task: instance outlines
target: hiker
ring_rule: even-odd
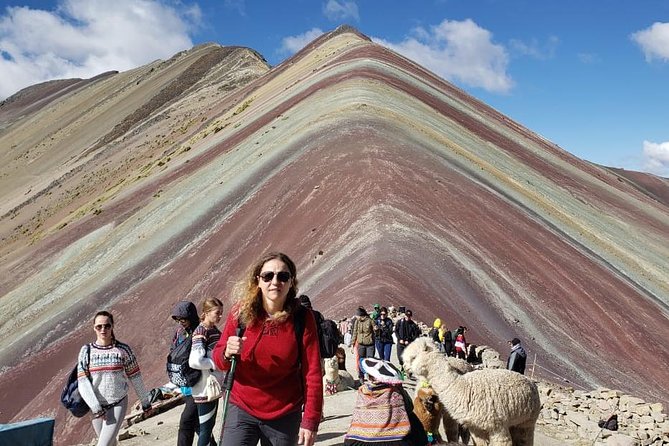
[[[440,318],[436,318],[433,323],[433,327],[429,330],[428,335],[437,345],[440,352],[443,352],[443,342],[441,338],[440,334],[442,327],[442,322]]]
[[[358,362],[365,358],[374,358],[375,342],[375,337],[374,333],[375,329],[375,325],[364,308],[360,307],[357,312],[357,318],[352,335],[352,342],[354,346],[352,349],[352,353],[357,352],[357,360]],[[361,384],[364,379],[364,374],[358,363],[358,374]]]
[[[380,304],[376,303],[373,306],[373,310],[370,316],[370,317],[372,321],[376,321],[379,317],[380,313],[380,308],[381,308]]]
[[[403,367],[402,353],[404,348],[420,336],[420,330],[417,324],[412,319],[412,310],[405,310],[404,314],[404,318],[399,320],[395,325],[395,332],[397,339],[397,356],[400,366]]]
[[[207,383],[216,367],[212,359],[212,352],[222,334],[217,326],[221,319],[223,312],[223,304],[218,298],[208,298],[203,302],[200,323],[193,332],[191,353],[188,361],[191,368],[201,370],[202,374],[199,380],[192,388],[192,396],[197,409],[199,425],[197,446],[215,445],[213,438],[213,432],[218,406],[218,399],[210,400],[207,394]],[[219,371],[212,376],[221,383],[225,377]]]
[[[183,342],[189,341],[195,329],[199,324],[199,318],[196,307],[192,302],[186,301],[179,301],[174,307],[172,313],[172,317],[179,325],[174,335],[171,346],[171,351]],[[183,386],[180,389],[185,402],[183,410],[180,419],[177,440],[177,446],[192,446],[195,432],[199,430],[199,425],[197,408],[193,399],[191,387]]]
[[[462,359],[466,359],[467,350],[467,346],[465,336],[465,332],[467,331],[467,327],[463,326],[459,326],[459,327],[456,331],[454,339],[455,355],[458,358]]]
[[[411,399],[402,385],[402,374],[392,363],[374,358],[366,358],[361,361],[361,367],[368,377],[368,381],[359,387],[350,425],[344,438],[344,446],[380,445],[391,446],[424,446],[428,445],[426,432],[414,412]]]
[[[380,307],[379,318],[376,323],[376,341],[377,351],[380,359],[387,361],[390,361],[392,346],[394,344],[392,334],[393,336],[394,325],[392,321],[388,316],[388,309],[385,307]]]
[[[112,314],[106,311],[100,311],[95,314],[93,326],[96,336],[96,341],[81,348],[78,360],[78,385],[80,394],[91,410],[93,427],[98,437],[97,446],[112,446],[117,444],[117,434],[122,426],[128,405],[128,380],[131,382],[140,401],[145,416],[151,416],[153,412],[149,399],[149,395],[145,388],[136,358],[129,346],[117,340],[114,333],[114,323]]]
[[[240,295],[228,315],[222,336],[214,351],[214,362],[219,369],[228,370],[235,354],[236,370],[230,398],[230,404],[223,429],[223,445],[255,446],[262,436],[263,443],[278,446],[299,444],[309,446],[314,445],[323,407],[323,389],[317,329],[313,313],[301,306],[296,296],[298,284],[295,264],[287,255],[277,252],[266,254],[251,266],[244,281],[238,288]],[[296,322],[301,314],[303,331],[298,346],[296,338]],[[246,327],[241,337],[235,334],[240,322]]]
[[[307,295],[302,294],[298,298],[301,304],[306,308],[310,309],[313,313],[315,318],[318,335],[321,359],[321,367],[323,371],[325,375],[325,359],[334,357],[342,340],[342,337],[338,327],[337,323],[330,319],[326,319],[320,312],[313,309],[310,299]]]
[[[508,341],[508,343],[511,348],[510,355],[507,361],[507,369],[517,372],[524,375],[527,354],[521,345],[521,341],[517,338],[514,338]]]
[[[455,350],[453,333],[446,326],[446,324],[442,324],[443,337],[443,341],[444,353],[448,356],[455,356]]]

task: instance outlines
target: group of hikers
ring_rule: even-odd
[[[170,359],[186,345],[186,363],[178,367],[168,361],[168,377],[179,387],[185,401],[179,424],[177,446],[191,446],[197,433],[197,446],[218,445],[213,433],[222,392],[221,383],[226,388],[220,442],[225,445],[254,446],[259,443],[264,446],[313,445],[323,412],[323,377],[322,315],[312,309],[308,297],[297,295],[298,279],[295,263],[285,253],[273,252],[265,255],[252,264],[236,289],[236,300],[225,318],[222,332],[218,327],[224,317],[223,304],[218,298],[206,298],[199,314],[194,303],[184,301],[176,303],[171,315],[178,324],[172,340]],[[411,402],[402,386],[403,372],[390,363],[391,346],[396,342],[398,362],[402,365],[402,350],[422,334],[410,310],[405,310],[401,319],[394,323],[388,308],[375,305],[371,317],[363,307],[359,307],[353,322],[344,327],[345,340],[357,350],[360,386],[350,429],[345,438],[345,445],[352,446],[382,442],[387,445],[426,445],[428,438],[411,412]],[[80,348],[77,366],[79,390],[92,415],[92,423],[98,438],[97,446],[117,445],[117,436],[128,408],[128,382],[132,384],[146,416],[154,412],[136,358],[130,346],[115,339],[113,314],[101,310],[94,317],[92,326],[97,340]],[[392,416],[405,421],[395,425],[401,427],[392,432],[361,422],[368,419],[369,402],[383,398]],[[463,348],[465,327],[455,338],[452,351],[459,355]],[[521,348],[517,341],[516,354],[513,363],[520,364]],[[449,353],[444,330],[439,344]]]

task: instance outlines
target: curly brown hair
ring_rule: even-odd
[[[264,264],[269,261],[274,260],[280,260],[287,266],[292,278],[290,287],[283,310],[272,317],[274,322],[280,323],[286,320],[288,316],[294,312],[300,304],[296,297],[298,290],[298,283],[295,263],[285,254],[280,252],[271,252],[266,254],[259,259],[249,268],[243,281],[238,284],[236,290],[238,304],[238,314],[239,318],[245,325],[249,326],[259,322],[264,317],[264,313],[261,290],[258,285],[258,277]]]

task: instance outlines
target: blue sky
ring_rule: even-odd
[[[271,65],[276,65],[322,33],[346,22],[378,42],[408,57],[577,156],[604,165],[648,172],[669,177],[669,0],[543,0],[400,0],[212,0],[191,2],[187,0],[64,0],[56,1],[0,1],[0,100],[26,86],[54,78],[90,77],[108,70],[126,70],[205,42],[251,47],[261,53]]]

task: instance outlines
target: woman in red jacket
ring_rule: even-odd
[[[232,356],[237,355],[237,362],[227,415],[224,426],[223,445],[256,445],[262,437],[263,445],[290,446],[297,444],[313,446],[322,412],[323,395],[318,337],[315,319],[310,310],[304,316],[304,332],[301,340],[302,346],[298,348],[293,318],[301,305],[296,298],[298,284],[295,265],[289,257],[282,253],[269,253],[251,267],[244,282],[240,287],[239,299],[228,315],[223,333],[213,353],[214,361],[218,369],[229,370]],[[235,335],[240,320],[246,328],[241,338]]]

